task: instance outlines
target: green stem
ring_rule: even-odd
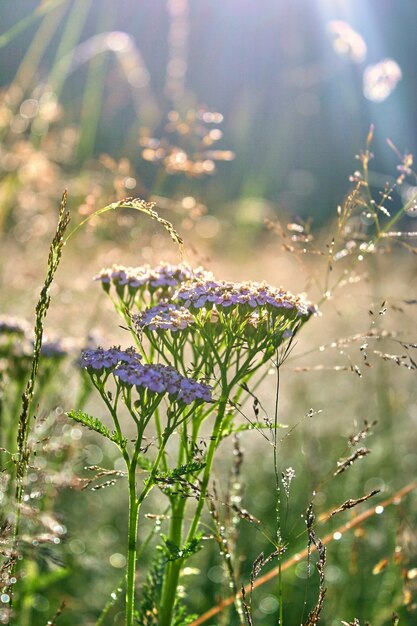
[[[188,544],[194,537],[197,531],[205,500],[212,466],[215,452],[219,443],[219,438],[227,403],[227,398],[220,402],[219,409],[214,426],[210,444],[206,458],[206,463],[200,489],[200,495],[197,506],[187,539]]]
[[[227,365],[225,368],[223,363],[228,363],[230,358],[230,350],[226,350],[223,360],[219,358],[214,346],[212,345],[214,356],[218,361],[221,374],[221,397],[219,401],[218,411],[212,433],[210,445],[206,457],[206,463],[200,489],[200,494],[193,520],[187,538],[187,544],[194,538],[197,531],[205,500],[206,495],[215,452],[221,440],[222,430],[230,391],[239,380],[245,380],[245,376],[251,376],[257,368],[267,360],[266,354],[256,367],[248,374],[250,364],[254,356],[250,354],[242,366],[240,371],[236,372],[232,380],[229,382],[227,376]]]
[[[126,626],[133,626],[134,611],[135,593],[136,564],[137,554],[137,537],[138,525],[139,503],[137,498],[135,472],[135,468],[130,467],[129,472],[129,515],[128,538],[127,572],[126,577],[126,617],[125,622]]]
[[[281,485],[278,466],[278,443],[277,439],[278,417],[279,403],[280,381],[280,367],[278,349],[276,355],[276,387],[275,402],[274,419],[273,442],[274,471],[275,475],[276,491],[275,498],[276,517],[277,529],[276,536],[277,548],[279,552],[278,557],[278,589],[279,611],[278,625],[283,626],[283,587],[281,563],[282,534],[281,521]]]
[[[163,584],[158,622],[159,626],[170,626],[172,617],[180,572],[182,564],[182,559],[169,562],[166,569]],[[181,547],[183,519],[186,501],[183,497],[180,501],[173,502],[169,538],[176,546]]]

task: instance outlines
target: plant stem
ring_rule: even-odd
[[[280,361],[277,349],[276,356],[276,388],[275,403],[274,418],[273,441],[274,471],[275,475],[276,491],[275,496],[276,500],[275,504],[276,512],[277,531],[276,536],[278,553],[278,590],[279,610],[278,625],[283,626],[283,586],[281,564],[282,533],[281,522],[281,485],[278,467],[278,444],[277,437],[278,419],[279,403],[280,381]]]
[[[227,366],[226,369],[222,363],[228,363],[230,358],[230,349],[226,350],[223,360],[223,362],[218,356],[214,346],[211,341],[214,356],[217,360],[221,374],[221,396],[218,407],[218,411],[212,433],[210,444],[206,458],[206,463],[200,489],[200,494],[196,510],[194,516],[187,538],[187,544],[194,538],[197,531],[203,508],[207,491],[209,480],[215,453],[221,440],[222,429],[230,392],[236,383],[240,380],[245,380],[245,372],[247,372],[253,355],[249,356],[230,382],[228,381],[227,374]],[[264,361],[263,359],[258,366],[260,366]]]
[[[207,454],[205,467],[200,490],[200,495],[197,506],[187,539],[187,543],[193,539],[196,533],[205,501],[214,455],[219,443],[219,438],[227,404],[227,398],[219,403],[219,409],[214,426],[210,444]]]
[[[133,626],[135,591],[136,563],[137,553],[137,537],[138,523],[139,503],[137,497],[135,471],[135,467],[130,466],[129,471],[129,516],[128,539],[127,571],[126,578],[126,618],[125,622],[126,626]]]
[[[170,626],[174,607],[179,576],[183,560],[178,558],[178,560],[169,562],[167,566],[163,584],[158,622],[159,626]],[[180,501],[173,502],[169,538],[175,545],[181,548],[183,518],[186,501],[183,497]]]

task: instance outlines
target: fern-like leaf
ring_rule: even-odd
[[[117,432],[111,432],[99,419],[79,410],[75,411],[70,411],[66,413],[68,417],[88,428],[90,430],[97,432],[117,445],[122,448],[126,446],[126,439],[120,437]]]

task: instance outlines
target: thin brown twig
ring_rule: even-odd
[[[386,507],[393,504],[399,504],[402,498],[417,488],[417,481],[413,481],[382,502],[375,506],[369,508],[359,515],[326,535],[322,540],[322,545],[329,545],[334,539],[335,532],[343,534],[357,527],[376,514],[376,507]],[[232,605],[235,600],[235,596],[230,596],[206,612],[191,623],[190,626],[199,626],[221,612],[227,607]],[[281,563],[281,572],[286,570],[307,556],[308,550],[307,548]],[[253,584],[253,588],[257,588],[277,576],[279,568],[278,566],[256,580]],[[251,583],[243,587],[246,593],[251,592]],[[315,545],[310,548],[312,552],[316,550]],[[238,592],[238,597],[242,597],[242,592]]]

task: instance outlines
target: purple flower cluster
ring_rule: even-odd
[[[265,306],[273,309],[284,309],[290,311],[296,311],[300,317],[308,317],[317,310],[301,295],[296,296],[280,288],[276,288],[266,283],[246,282],[238,283],[209,280],[198,280],[184,284],[174,293],[174,298],[184,302],[186,307],[193,307],[197,309],[204,307],[209,308],[215,305],[217,309],[234,307],[240,305],[247,305],[253,309]]]
[[[99,371],[104,370],[112,371],[120,364],[131,366],[135,366],[140,363],[141,356],[132,348],[123,351],[120,347],[113,347],[107,350],[100,347],[93,349],[89,349],[82,352],[81,357],[81,366],[87,369]]]
[[[104,269],[93,279],[100,281],[105,285],[109,285],[112,281],[116,286],[127,286],[131,288],[139,288],[145,286],[152,290],[174,287],[183,282],[194,280],[207,280],[212,278],[212,274],[201,268],[194,269],[186,263],[182,263],[178,265],[172,265],[168,263],[162,263],[152,269],[149,265],[137,267],[125,267],[121,265],[114,265],[113,267]]]
[[[157,330],[170,330],[174,332],[185,329],[196,322],[188,309],[168,302],[163,302],[146,310],[142,313],[134,315],[133,319],[137,329],[140,331],[145,328],[152,331]]]
[[[26,320],[10,316],[2,315],[0,318],[0,344],[8,348],[10,357],[28,359],[32,357],[35,343],[35,339],[33,330],[31,326]],[[64,344],[59,338],[49,339],[44,335],[42,343],[41,350],[42,356],[51,359],[64,357],[68,354],[71,343],[67,338]]]
[[[0,318],[0,334],[9,334],[26,335],[30,332],[30,327],[26,320],[6,315],[2,315]]]
[[[88,370],[100,373],[104,370],[110,372],[124,384],[148,389],[153,392],[160,394],[167,393],[174,396],[185,404],[190,404],[195,401],[204,401],[209,403],[212,399],[210,386],[182,376],[175,368],[158,364],[154,365],[142,364],[140,361],[141,357],[132,347],[124,351],[117,346],[106,350],[102,348],[83,351],[81,358],[81,365]]]
[[[209,402],[212,400],[211,393],[211,387],[203,383],[184,377],[173,367],[158,364],[156,365],[123,365],[117,368],[114,373],[121,381],[129,385],[146,388],[155,393],[165,393],[176,396],[177,399],[188,405],[195,401],[202,401]]]
[[[44,339],[42,343],[41,349],[41,353],[44,357],[51,358],[60,358],[65,356],[68,354],[68,350],[64,347],[62,343],[59,339],[51,340]]]

